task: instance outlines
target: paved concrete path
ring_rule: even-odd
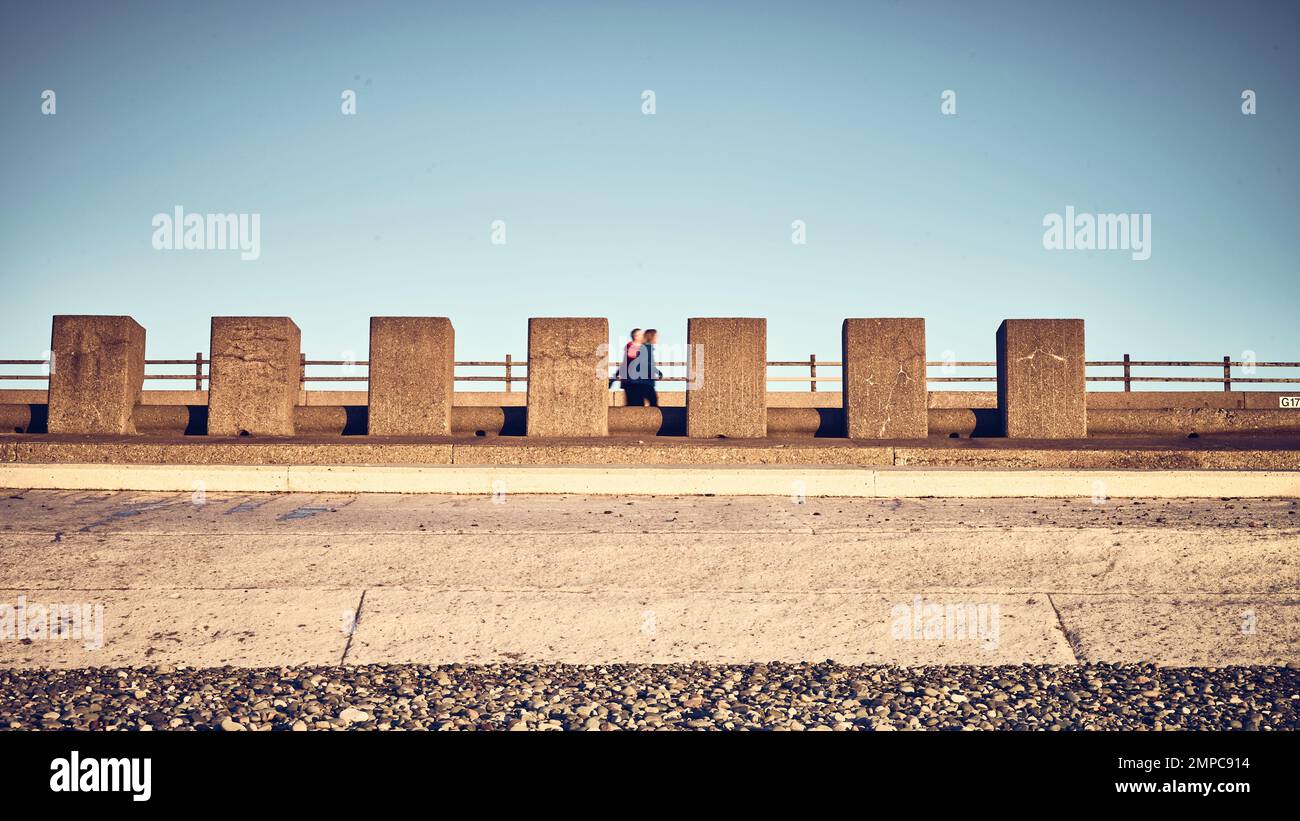
[[[103,647],[86,649],[93,640],[0,637],[0,667],[167,664],[244,666],[386,662],[727,662],[823,660],[883,664],[1149,662],[1171,665],[1277,664],[1300,660],[1300,508],[1295,500],[846,499],[773,497],[394,496],[390,495],[26,491],[0,493],[0,632],[20,599],[34,622],[45,604],[103,604]]]
[[[1300,470],[1146,469],[1039,469],[947,467],[939,468],[757,465],[631,466],[275,465],[75,464],[0,464],[0,488],[23,489],[151,491],[205,491],[235,493],[373,493],[487,495],[504,491],[512,494],[622,496],[642,494],[717,496],[814,496],[868,498],[994,498],[1017,497],[1064,498],[1216,498],[1221,497],[1300,498]]]

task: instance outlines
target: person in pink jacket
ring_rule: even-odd
[[[635,327],[630,334],[630,340],[625,346],[624,356],[619,369],[619,377],[625,396],[625,403],[629,406],[642,406],[644,401],[639,380],[634,375],[635,369],[632,364],[640,355],[643,339],[643,330]]]

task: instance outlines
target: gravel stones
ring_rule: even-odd
[[[0,729],[295,731],[318,730],[795,730],[1178,730],[1235,729],[1276,730],[1300,728],[1300,672],[1294,667],[1158,668],[1150,665],[881,667],[840,665],[829,662],[738,665],[381,665],[311,668],[271,668],[20,670],[0,671]]]

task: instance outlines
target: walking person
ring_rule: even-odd
[[[630,334],[630,340],[625,346],[623,359],[619,369],[619,379],[625,395],[625,405],[630,406],[641,406],[644,402],[641,383],[637,376],[636,363],[641,354],[644,338],[643,330],[635,327]]]
[[[658,398],[656,386],[656,380],[662,378],[662,372],[655,366],[654,351],[654,346],[657,341],[657,329],[647,329],[644,333],[638,364],[642,368],[641,379],[641,392],[640,399],[653,407],[658,407]]]

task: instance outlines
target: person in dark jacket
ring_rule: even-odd
[[[662,378],[662,372],[655,366],[654,347],[657,340],[657,329],[647,329],[643,335],[643,343],[636,362],[639,369],[640,385],[640,399],[647,403],[652,407],[658,407],[658,399],[656,385],[656,380]]]

